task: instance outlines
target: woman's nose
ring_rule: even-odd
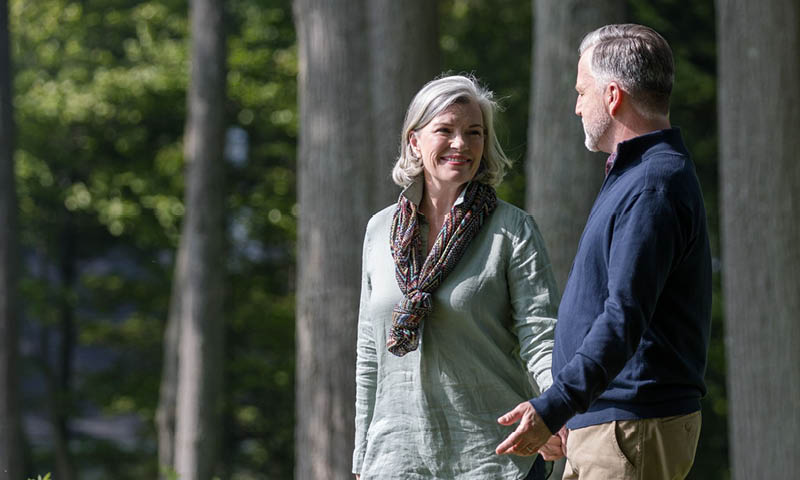
[[[463,148],[466,144],[465,137],[464,139],[464,134],[460,133],[455,133],[452,138],[451,141],[451,147],[457,150],[459,150]]]

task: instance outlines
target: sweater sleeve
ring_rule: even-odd
[[[659,297],[668,277],[680,240],[679,222],[674,208],[664,192],[659,190],[645,190],[620,206],[614,218],[612,231],[604,246],[608,251],[607,294],[601,314],[595,318],[576,353],[556,375],[552,389],[531,402],[552,432],[558,431],[574,414],[585,412],[594,400],[600,396],[634,354],[651,319]],[[583,272],[573,271],[574,278],[569,281],[582,281]]]
[[[362,275],[357,340],[355,427],[355,446],[353,454],[353,474],[360,474],[367,446],[367,431],[372,419],[375,403],[377,376],[377,360],[375,340],[372,329],[372,322],[368,315],[368,307],[372,288],[368,271],[369,252],[370,246],[369,233],[366,233],[364,241],[362,260]]]
[[[507,273],[514,328],[519,341],[521,358],[537,386],[539,392],[546,390],[552,383],[551,365],[554,334],[559,297],[549,257],[545,248],[544,242],[536,224],[531,216],[525,216],[517,230],[518,240],[514,245]]]

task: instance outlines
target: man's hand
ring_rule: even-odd
[[[563,451],[562,447],[561,438],[557,435],[552,435],[547,441],[544,445],[539,448],[539,452],[546,461],[553,461],[563,457]]]
[[[567,443],[569,432],[569,430],[566,426],[566,425],[561,428],[557,434],[561,439],[562,442],[563,456],[567,456]]]
[[[568,434],[569,432],[565,425],[558,433],[550,437],[546,443],[538,450],[546,462],[547,461],[553,461],[566,456],[566,447]]]
[[[533,455],[553,435],[535,410],[531,403],[526,401],[521,403],[511,411],[499,418],[498,423],[509,426],[519,421],[517,428],[496,448],[496,454],[514,454],[524,456]]]

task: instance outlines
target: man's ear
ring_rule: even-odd
[[[623,98],[626,94],[616,81],[611,81],[606,87],[604,94],[604,99],[609,115],[613,117],[617,115],[618,110],[622,104]]]

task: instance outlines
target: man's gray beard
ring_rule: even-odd
[[[589,151],[594,152],[600,151],[598,145],[601,137],[607,133],[611,123],[611,118],[606,113],[600,120],[600,121],[591,125],[587,128],[586,122],[582,118],[582,125],[584,129],[585,137],[585,146]]]

